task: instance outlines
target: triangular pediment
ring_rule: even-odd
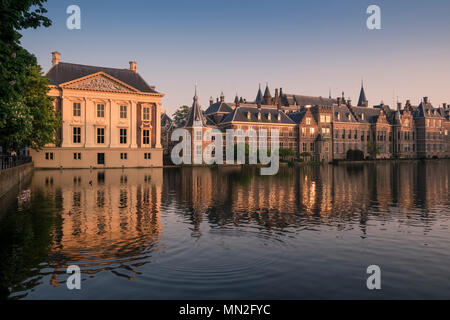
[[[103,72],[99,72],[94,74],[81,78],[73,80],[67,83],[61,84],[61,87],[73,89],[86,90],[98,91],[127,93],[138,92],[138,90],[109,75]]]

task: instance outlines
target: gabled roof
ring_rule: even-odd
[[[101,67],[97,66],[91,66],[61,62],[52,67],[47,73],[46,76],[50,81],[50,85],[58,85],[101,72],[105,73],[142,92],[149,93],[158,93],[153,86],[149,86],[141,76],[136,72],[132,70]]]
[[[204,116],[200,106],[198,102],[198,97],[196,93],[193,99],[193,104],[190,111],[185,127],[203,126],[207,126],[207,122]]]
[[[338,122],[358,122],[358,121],[347,105],[335,105],[333,109],[333,121]]]
[[[439,111],[438,112],[437,108],[434,108],[431,103],[422,101],[420,105],[417,108],[415,114],[416,117],[429,117],[436,118],[443,117]]]

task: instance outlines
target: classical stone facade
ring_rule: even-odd
[[[278,129],[280,133],[280,148],[292,149],[298,157],[323,162],[346,159],[349,150],[361,150],[365,158],[389,159],[398,158],[450,158],[450,108],[445,104],[438,108],[432,106],[427,96],[418,106],[412,106],[409,100],[404,107],[399,102],[395,110],[384,104],[370,107],[362,84],[357,106],[352,105],[351,101],[343,96],[335,99],[282,93],[282,89],[276,89],[273,98],[267,85],[263,95],[260,87],[254,102],[248,103],[244,99],[236,97],[233,103],[226,102],[223,94],[215,103],[211,96],[209,108],[202,112],[196,95],[186,128],[191,130],[193,152],[200,153],[210,142],[202,140],[202,135],[206,130],[214,128],[223,132],[227,129],[268,129]]]
[[[161,118],[160,111],[162,94],[156,91],[154,87],[148,85],[137,72],[136,62],[130,62],[130,69],[119,69],[89,66],[60,62],[60,55],[57,51],[52,54],[53,65],[46,75],[50,81],[50,88],[49,95],[54,98],[55,109],[61,113],[62,126],[57,133],[57,144],[48,145],[41,151],[32,153],[34,165],[39,168],[96,168],[149,167],[162,165],[163,150],[161,144]]]

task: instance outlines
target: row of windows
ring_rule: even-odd
[[[435,139],[435,140],[439,139],[443,139],[443,134],[439,132],[428,132],[427,135],[427,139]]]
[[[45,159],[48,160],[54,160],[54,153],[52,152],[48,152],[46,153],[45,154]],[[81,160],[82,158],[82,153],[73,153],[73,159],[76,160]],[[127,160],[127,153],[120,153],[120,159],[123,160]],[[149,160],[151,159],[151,153],[147,152],[148,153],[144,153],[144,159]]]
[[[105,116],[105,105],[103,104],[97,104],[96,109],[97,113],[97,117],[102,118],[106,117]],[[144,107],[142,110],[142,116],[144,121],[148,121],[152,119],[151,118],[150,107]],[[81,115],[81,104],[79,103],[73,103],[73,116],[78,117],[82,116]],[[128,107],[125,105],[121,105],[120,108],[120,118],[123,119],[127,119],[128,111]]]
[[[73,143],[77,144],[82,142],[81,141],[81,127],[74,127],[73,130]],[[97,128],[97,144],[104,144],[105,142],[105,128]],[[120,134],[119,138],[120,144],[127,144],[128,139],[127,138],[127,129],[123,128],[121,128],[119,132]],[[150,144],[150,130],[144,128],[143,133],[143,138],[142,142],[145,146]]]

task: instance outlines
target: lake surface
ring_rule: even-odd
[[[0,298],[19,299],[285,299],[426,298],[450,299],[450,161],[383,163],[376,164],[306,167],[296,168],[282,167],[276,176],[259,176],[259,169],[246,167],[94,170],[35,171],[30,184],[21,191],[8,208],[1,208],[0,225]],[[380,265],[382,290],[368,291],[366,268],[371,265]],[[82,270],[81,290],[68,290],[66,267],[77,264]]]

